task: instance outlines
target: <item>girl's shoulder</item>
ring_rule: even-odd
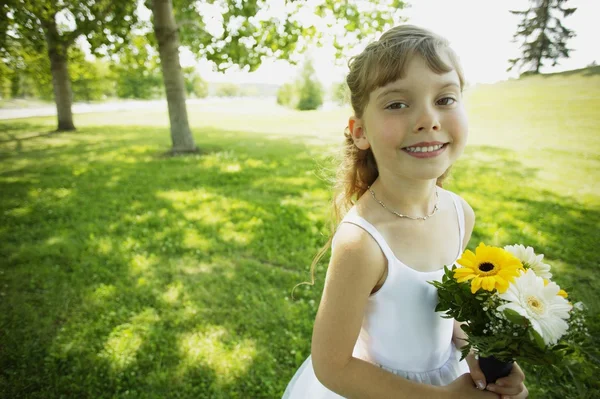
[[[385,269],[386,259],[379,245],[370,233],[356,223],[347,223],[346,217],[338,226],[333,238],[332,245],[332,254],[329,268],[340,269],[354,273],[371,276],[380,276]]]
[[[466,249],[467,246],[474,228],[475,220],[475,213],[473,209],[467,201],[461,196],[453,192],[443,189],[453,196],[454,196],[459,203],[464,215],[464,229],[465,231],[463,241],[462,250]]]
[[[475,216],[475,212],[474,212],[472,207],[469,204],[461,195],[449,190],[442,188],[442,190],[446,192],[450,196],[456,198],[460,204],[465,213],[465,216]]]
[[[462,209],[464,213],[465,219],[465,223],[468,227],[469,224],[473,225],[475,218],[475,214],[473,209],[467,201],[460,195],[454,192],[444,189],[442,190],[446,191],[450,195],[455,197],[458,202],[459,202]]]

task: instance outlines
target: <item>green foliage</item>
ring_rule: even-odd
[[[546,59],[552,61],[552,66],[557,65],[560,58],[568,58],[571,49],[567,48],[567,41],[575,36],[575,32],[563,26],[561,20],[554,14],[561,13],[564,19],[575,12],[577,8],[564,8],[568,0],[548,0],[543,2],[531,0],[529,9],[522,11],[511,11],[514,15],[519,15],[522,19],[514,36],[514,40],[521,40],[522,56],[509,60],[510,65],[508,69],[510,71],[516,66],[527,69],[527,72],[538,74]]]
[[[72,88],[74,101],[94,101],[107,99],[116,95],[116,80],[110,70],[110,64],[106,61],[98,59],[93,61],[86,60],[83,51],[76,47],[72,47],[69,52],[70,67],[69,72],[72,82]]]
[[[4,66],[6,73],[4,83],[4,96],[12,98],[38,98],[44,100],[52,100],[53,93],[52,77],[50,71],[50,63],[44,45],[42,52],[38,52],[32,47],[22,42],[14,42],[6,58],[7,62]],[[115,91],[114,78],[110,76],[107,62],[102,60],[90,61],[86,60],[83,51],[76,45],[69,48],[68,53],[69,71],[74,101],[91,101],[113,96]]]
[[[344,81],[332,85],[331,92],[333,100],[340,105],[345,105],[350,104],[350,92],[347,83]]]
[[[216,91],[216,95],[219,97],[235,97],[240,95],[240,87],[237,85],[233,83],[222,83],[217,86]]]
[[[79,37],[84,36],[94,52],[109,49],[118,49],[124,41],[137,19],[135,12],[137,4],[133,1],[127,1],[115,3],[109,0],[92,0],[83,2],[74,0],[55,1],[51,0],[12,0],[3,3],[3,12],[0,18],[0,44],[4,47],[7,37],[7,33],[18,40],[27,42],[41,51],[48,40],[52,41],[62,47],[62,51],[67,50]],[[57,14],[64,15],[69,23],[62,26],[57,26]]]
[[[324,90],[316,75],[316,71],[315,71],[311,61],[307,59],[301,72],[301,77],[297,84],[298,96],[298,101],[296,105],[296,109],[304,111],[307,110],[317,110],[323,103],[323,94]]]
[[[174,0],[173,5],[176,21],[186,21],[180,25],[180,42],[198,55],[214,62],[219,70],[224,70],[234,65],[246,66],[250,71],[256,70],[266,55],[295,62],[295,54],[306,49],[306,42],[313,40],[320,44],[330,40],[335,43],[338,57],[343,55],[342,50],[376,34],[401,21],[401,13],[406,5],[403,1],[397,0],[384,3],[372,0],[359,3],[321,0],[313,4],[302,2],[287,2],[285,9],[279,10],[273,15],[258,11],[264,9],[262,1],[256,0],[239,1],[235,0],[221,1],[216,8],[213,1],[204,0],[200,1]],[[223,28],[215,32],[207,28],[204,18],[208,15],[197,11],[213,7],[218,10],[216,23]],[[322,21],[304,21],[296,16],[315,6],[315,17]],[[324,26],[325,30],[318,30],[315,26]],[[215,18],[215,14],[210,13],[211,18]]]
[[[27,42],[15,40],[11,38],[7,42],[3,58],[5,61],[5,67],[7,71],[6,78],[4,82],[7,97],[14,98],[28,98],[35,97],[46,100],[52,99],[53,95],[52,78],[50,72],[50,62],[47,55],[45,46],[42,42],[41,50]]]
[[[203,80],[194,67],[186,67],[182,69],[185,84],[186,92],[188,96],[192,95],[198,98],[204,98],[208,96],[209,92],[209,87],[207,82]]]
[[[137,35],[131,38],[131,45],[122,49],[116,56],[117,61],[111,64],[111,70],[116,79],[116,90],[118,97],[123,98],[146,99],[157,97],[163,94],[162,77],[160,66],[159,57],[155,50],[150,45],[146,36]]]
[[[278,89],[277,94],[277,104],[291,108],[294,108],[298,102],[298,89],[296,83],[285,83]]]

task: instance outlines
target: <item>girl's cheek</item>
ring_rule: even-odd
[[[447,120],[449,131],[453,133],[454,136],[467,137],[468,133],[468,121],[466,113],[463,109],[455,113]]]
[[[384,121],[381,126],[382,138],[386,143],[392,144],[403,141],[404,137],[406,129],[406,124],[396,119],[394,120],[390,120]]]

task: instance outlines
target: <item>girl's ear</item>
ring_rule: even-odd
[[[358,149],[362,150],[366,150],[370,148],[370,144],[366,135],[362,120],[354,116],[349,118],[348,128],[353,139],[355,145]]]

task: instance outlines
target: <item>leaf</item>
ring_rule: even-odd
[[[543,339],[535,329],[531,328],[527,330],[532,341],[536,344],[538,348],[544,350],[546,347],[545,343]]]
[[[512,309],[506,309],[502,312],[510,322],[521,326],[526,326],[528,322],[526,318],[517,312]]]

